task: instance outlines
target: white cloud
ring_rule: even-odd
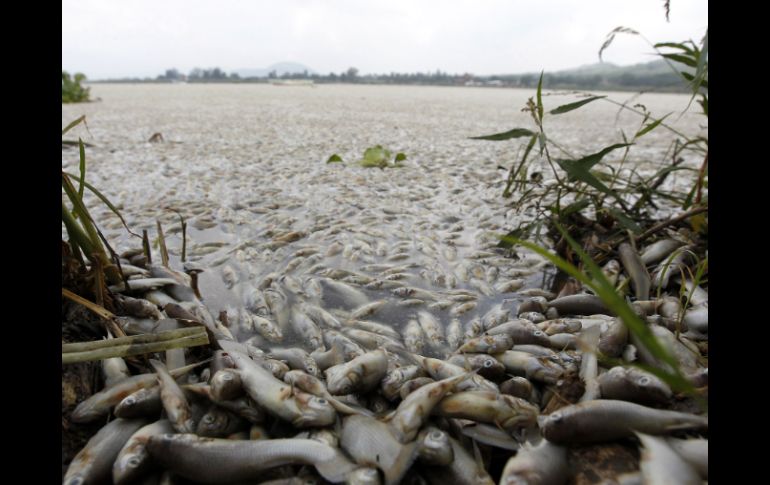
[[[257,68],[283,61],[301,62],[319,72],[339,72],[355,65],[362,72],[405,72],[424,71],[471,72],[476,74],[513,73],[563,69],[597,61],[597,53],[607,33],[619,24],[637,29],[653,42],[700,39],[708,23],[708,8],[706,0],[679,0],[672,2],[671,23],[666,23],[662,1],[576,0],[525,1],[521,0],[387,0],[365,1],[343,0],[221,1],[173,0],[153,1],[145,0],[62,0],[62,68],[85,73],[91,78],[156,75],[173,66],[185,72],[194,67]],[[649,61],[651,49],[642,39],[618,36],[604,59],[619,64]]]

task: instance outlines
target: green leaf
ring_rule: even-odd
[[[118,216],[126,230],[134,236],[142,238],[141,236],[131,231],[123,217],[117,208],[110,202],[108,198],[87,182],[83,181],[84,185],[106,205],[107,205],[116,216]],[[64,172],[63,173],[68,176],[68,177],[75,178],[74,175]]]
[[[608,97],[605,95],[603,96],[595,96],[575,102],[560,106],[555,109],[550,111],[549,113],[555,115],[565,113],[573,110],[598,99],[604,98]]]
[[[80,174],[79,187],[78,191],[78,195],[82,202],[85,186],[86,164],[85,152],[85,148],[83,142],[79,137],[78,142],[79,140]]]
[[[687,80],[691,82],[695,81],[696,77],[689,73],[685,72],[680,72],[681,76],[685,78]],[[699,84],[699,87],[701,87],[705,89],[708,89],[708,81],[704,79],[703,79],[698,82],[700,83],[696,83],[694,84]]]
[[[70,130],[82,122],[84,122],[86,117],[85,115],[84,115],[67,125],[62,131],[62,136]]]
[[[391,152],[379,145],[373,147],[367,148],[364,153],[364,159],[370,162],[380,164],[385,163],[389,160],[391,156]]]
[[[677,54],[662,54],[662,57],[684,64],[690,67],[696,68],[697,66],[696,60],[693,58],[688,56]]]
[[[516,128],[507,132],[475,137],[470,137],[470,139],[486,140],[495,141],[500,141],[522,137],[535,135],[533,134],[535,133],[527,129],[521,128]]]
[[[398,152],[395,158],[395,163],[397,163],[406,160],[407,158],[405,154],[401,152]]]
[[[642,136],[646,134],[654,129],[663,122],[665,118],[669,116],[672,113],[669,113],[664,116],[650,123],[641,129],[635,134],[634,139],[640,138]]]
[[[691,48],[686,45],[682,43],[658,43],[654,44],[654,48],[658,49],[659,48],[670,48],[679,49],[690,55],[694,56],[695,52]]]
[[[336,154],[334,154],[330,156],[326,163],[333,163],[338,162],[336,163],[341,163],[343,162],[342,158],[338,155]]]
[[[542,83],[543,79],[544,71],[541,71],[541,75],[538,83],[537,90],[537,108],[538,118],[541,124],[543,119],[543,115],[542,92]]]
[[[577,161],[569,160],[557,159],[556,162],[568,175],[568,179],[571,181],[579,181],[587,184],[606,194],[613,195],[612,191],[587,170],[588,169],[578,164]]]
[[[596,164],[608,153],[617,149],[626,147],[632,145],[627,143],[620,144],[615,144],[605,148],[598,152],[593,154],[588,155],[578,160],[573,162],[577,165],[583,167],[587,170],[594,166]]]
[[[707,62],[706,60],[708,55],[708,29],[704,37],[701,50],[699,54],[698,59],[695,76],[696,79],[703,79],[705,76],[705,69]]]

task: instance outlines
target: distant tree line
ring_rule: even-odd
[[[243,83],[265,83],[280,79],[305,80],[312,80],[316,83],[395,84],[454,86],[474,86],[535,88],[540,74],[528,74],[476,76],[470,73],[452,74],[438,70],[431,72],[372,74],[360,75],[358,68],[352,67],[340,73],[321,74],[305,72],[285,73],[279,74],[274,70],[261,77],[240,77],[235,71],[229,74],[217,67],[206,69],[194,68],[188,74],[184,74],[173,68],[154,78],[138,78],[111,80],[104,82],[177,82],[200,83],[214,82]],[[621,71],[602,74],[570,73],[545,73],[543,77],[543,87],[549,89],[612,90],[648,90],[678,92],[685,91],[678,77],[672,72],[645,71],[641,69],[636,72]]]
[[[86,76],[81,73],[76,73],[73,77],[67,71],[62,71],[62,103],[73,103],[89,101],[90,89],[82,86],[81,83],[86,80]]]

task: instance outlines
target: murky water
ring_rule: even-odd
[[[200,276],[203,295],[212,314],[225,309],[237,321],[237,307],[250,306],[254,313],[276,318],[274,305],[259,305],[268,287],[285,294],[289,306],[302,301],[312,302],[344,318],[363,301],[386,300],[387,304],[365,319],[399,328],[422,309],[436,315],[445,326],[455,317],[465,326],[500,303],[505,309],[518,299],[514,289],[540,286],[543,275],[537,258],[518,260],[503,257],[495,247],[496,235],[510,229],[523,219],[501,197],[508,169],[526,141],[494,142],[471,140],[467,137],[506,131],[515,127],[534,127],[528,113],[521,111],[533,91],[504,89],[377,86],[280,87],[269,85],[94,85],[91,94],[102,102],[62,106],[62,126],[86,113],[90,133],[80,126],[66,138],[80,137],[96,146],[87,149],[88,180],[119,206],[133,231],[148,230],[154,237],[156,219],[163,223],[170,251],[178,257],[181,245],[178,211],[188,220],[188,258],[211,268]],[[639,129],[641,118],[600,100],[572,113],[546,118],[547,135],[575,157],[622,141],[621,130],[630,137]],[[703,130],[704,117],[692,114],[677,117],[689,99],[687,95],[645,95],[630,104],[642,103],[657,117],[673,111],[670,124],[691,136]],[[648,172],[670,162],[671,133],[658,129],[641,139],[631,152],[629,163]],[[381,170],[324,162],[336,152],[347,162],[357,161],[367,147],[379,144],[408,156],[404,168]],[[117,218],[90,199],[96,217],[121,250],[141,244],[127,237]],[[62,167],[73,173],[77,171],[77,150],[62,150]],[[568,96],[546,96],[546,111],[576,99]],[[166,143],[148,143],[151,134],[161,132]],[[612,99],[625,102],[631,94],[610,93]],[[285,277],[270,284],[264,279],[272,273]],[[421,289],[417,296],[407,295],[404,287]]]

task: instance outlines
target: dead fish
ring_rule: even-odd
[[[425,311],[419,311],[417,315],[419,324],[427,338],[427,344],[432,347],[443,346],[446,342],[442,332],[442,327],[439,321],[431,314]]]
[[[229,352],[240,371],[244,389],[253,400],[265,409],[298,427],[324,426],[333,423],[336,417],[336,413],[334,409],[325,399],[295,391],[245,355],[238,352]]]
[[[126,379],[109,388],[95,394],[82,402],[76,407],[71,416],[71,420],[76,423],[86,423],[94,421],[107,416],[111,409],[132,393],[144,388],[148,388],[157,384],[157,376],[153,373],[137,375]],[[209,361],[206,361],[190,365],[170,371],[170,373],[174,378],[178,378],[198,366]]]
[[[150,359],[150,363],[157,374],[160,391],[161,401],[166,412],[169,420],[176,431],[182,433],[192,433],[195,429],[195,424],[192,418],[192,410],[181,388],[171,375],[163,363],[154,359]]]
[[[559,485],[567,482],[569,471],[567,448],[552,443],[543,439],[540,444],[534,447],[526,445],[522,446],[518,453],[509,459],[501,475],[500,485],[513,485],[521,483],[532,485]]]
[[[342,394],[349,394],[355,392],[365,392],[377,386],[387,373],[388,364],[385,351],[377,350],[372,352],[368,352],[346,363],[331,367],[325,370],[328,391],[333,395]]]
[[[156,416],[160,415],[163,408],[160,396],[160,389],[156,386],[140,389],[127,396],[116,405],[113,412],[116,417],[126,419]]]
[[[654,375],[636,368],[617,366],[599,376],[597,380],[599,384],[602,398],[607,399],[630,401],[642,404],[661,404],[666,402],[671,398],[672,394],[670,387]]]
[[[499,388],[501,393],[507,394],[524,399],[531,400],[533,393],[533,387],[529,380],[523,377],[515,376],[499,384]]]
[[[496,380],[503,377],[506,370],[504,366],[493,357],[487,354],[469,354],[465,353],[454,355],[448,359],[448,363],[453,364],[468,370],[477,370],[480,375],[488,379]]]
[[[258,315],[251,314],[247,316],[250,318],[253,328],[263,337],[271,343],[278,343],[283,341],[283,333],[277,323]]]
[[[399,483],[410,468],[417,457],[417,441],[403,444],[396,439],[388,425],[376,419],[365,416],[354,415],[344,418],[340,435],[340,445],[359,465],[379,468],[383,472],[386,485],[395,485]]]
[[[455,318],[452,319],[447,327],[447,341],[450,352],[456,349],[463,343],[463,334],[462,325],[459,319]]]
[[[403,340],[406,347],[409,351],[418,354],[422,354],[425,344],[425,340],[424,333],[421,326],[419,324],[416,319],[410,319],[407,323],[403,330]]]
[[[436,405],[433,412],[438,415],[450,418],[459,418],[468,419],[479,422],[492,423],[510,431],[534,426],[537,422],[538,408],[525,400],[510,395],[489,391],[464,391],[454,393],[445,397]]]
[[[464,373],[460,375],[450,377],[421,387],[410,394],[401,402],[396,410],[388,419],[390,426],[398,440],[403,444],[413,440],[424,423],[428,418],[434,408],[448,392],[452,391],[457,383],[470,377],[474,373]]]
[[[403,367],[398,367],[389,371],[384,379],[381,381],[380,385],[382,393],[387,399],[392,400],[399,396],[399,392],[404,383],[417,377],[424,375],[424,371],[420,366],[414,365],[408,365]]]
[[[488,330],[501,324],[508,321],[510,315],[510,311],[501,307],[500,303],[488,311],[481,319],[484,330]]]
[[[649,274],[642,259],[633,247],[629,244],[624,242],[620,245],[618,250],[621,261],[626,271],[630,276],[634,286],[636,298],[639,300],[645,300],[649,299],[650,287],[651,283]]]
[[[299,348],[280,348],[274,347],[270,349],[268,357],[286,361],[292,369],[300,369],[315,377],[320,376],[320,372],[317,364],[311,356],[305,351]]]
[[[446,466],[450,464],[454,459],[453,449],[449,441],[449,435],[445,432],[433,426],[428,426],[421,431],[417,437],[418,447],[418,458],[425,463],[433,465]]]
[[[692,256],[692,246],[685,246],[678,249],[658,265],[653,274],[652,281],[653,288],[668,288],[669,280],[673,275],[684,273],[688,261]]]
[[[334,483],[342,483],[349,474],[358,467],[352,463],[338,450],[315,440],[305,439],[236,440],[203,438],[190,434],[154,435],[148,440],[147,449],[154,460],[164,467],[183,477],[202,483],[224,483],[261,478],[265,470],[283,465],[294,464],[312,465],[327,480]]]
[[[548,302],[548,307],[556,309],[560,315],[585,315],[598,314],[615,315],[604,303],[599,296],[587,294],[577,294],[554,299]]]
[[[317,305],[304,302],[300,305],[300,309],[318,325],[322,327],[328,327],[338,329],[342,327],[342,323],[333,315]]]
[[[457,349],[456,353],[485,353],[490,354],[499,353],[510,349],[514,344],[514,340],[509,334],[501,333],[502,334],[486,335],[468,340],[462,346]]]
[[[318,349],[325,350],[322,333],[318,325],[297,307],[291,308],[291,324],[294,331],[301,336],[305,344],[306,344],[313,350]]]
[[[491,336],[506,335],[510,337],[516,345],[535,344],[533,345],[547,346],[549,343],[549,337],[539,327],[530,321],[525,319],[514,319],[506,322],[487,330],[486,335]]]
[[[360,407],[352,407],[344,403],[333,396],[327,391],[326,387],[319,379],[300,370],[294,370],[287,372],[284,376],[284,381],[306,392],[325,399],[338,411],[345,414],[357,414],[372,415],[367,409]]]
[[[217,401],[221,401],[234,399],[244,394],[243,386],[241,380],[239,371],[235,369],[221,369],[214,374],[211,378],[210,386],[210,390],[212,398]]]
[[[132,298],[125,295],[121,295],[117,294],[115,298],[126,314],[138,318],[150,318],[154,320],[159,320],[163,318],[159,310],[157,305],[152,302],[142,298]]]
[[[708,480],[708,440],[692,438],[686,439],[680,439],[669,437],[666,440],[668,445],[685,461],[696,470],[702,479]]]
[[[247,421],[243,419],[236,414],[216,405],[212,405],[198,422],[195,433],[200,437],[223,438],[247,428]]]
[[[671,239],[663,239],[647,246],[642,252],[640,258],[644,265],[649,265],[658,262],[670,255],[675,250],[684,245],[682,242]]]
[[[145,292],[149,290],[155,289],[170,285],[176,285],[177,281],[170,278],[145,278],[139,279],[129,280],[130,291],[126,286],[124,282],[114,285],[108,287],[111,292],[118,293],[126,291],[137,292]]]
[[[699,485],[703,482],[697,472],[669,446],[664,438],[649,435],[642,433],[635,433],[643,446],[641,453],[640,468],[644,484],[661,485],[672,483],[688,485]]]
[[[370,332],[379,334],[397,340],[401,339],[401,335],[389,325],[369,320],[348,320],[348,325]]]
[[[158,434],[174,433],[174,429],[168,420],[164,419],[154,423],[146,425],[135,432],[128,440],[118,454],[113,466],[112,471],[113,482],[117,485],[135,482],[144,476],[148,475],[154,467],[145,448],[146,443],[150,436]]]
[[[601,399],[567,406],[541,418],[540,426],[545,438],[555,443],[581,443],[610,441],[631,436],[636,431],[652,434],[661,434],[676,430],[708,428],[708,418],[692,414],[651,408],[624,401]]]
[[[459,485],[494,485],[494,482],[487,472],[478,452],[476,452],[476,458],[466,451],[460,442],[449,436],[449,440],[452,447],[454,459],[448,466],[425,466],[425,476],[431,485],[444,485],[448,484]]]
[[[556,319],[548,320],[535,324],[549,336],[560,333],[577,333],[583,328],[580,319],[566,318],[558,318]]]
[[[469,302],[462,303],[453,307],[450,311],[450,315],[454,316],[458,316],[473,310],[477,307],[477,301],[467,301]]]
[[[556,384],[557,381],[562,378],[566,371],[562,366],[545,358],[535,356],[525,352],[510,350],[493,356],[503,364],[508,372],[517,375],[523,376],[530,380],[535,380],[549,384]]]
[[[390,291],[394,295],[402,298],[419,299],[426,301],[436,301],[438,296],[434,293],[429,291],[414,287],[409,287],[403,286]]]
[[[73,459],[64,476],[63,485],[80,485],[110,483],[113,466],[121,450],[133,434],[149,422],[144,419],[136,419],[128,420],[118,418],[107,424],[92,437],[85,446]]]

